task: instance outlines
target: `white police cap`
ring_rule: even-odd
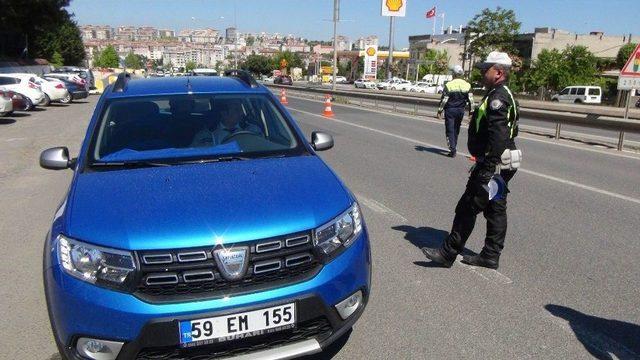
[[[476,63],[476,67],[480,69],[487,69],[494,65],[498,64],[510,67],[512,65],[512,61],[508,54],[503,52],[493,51],[489,53],[484,62]]]

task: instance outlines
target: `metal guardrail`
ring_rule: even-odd
[[[577,109],[581,112],[575,111],[576,106],[569,106],[560,105],[563,111],[541,109],[539,105],[535,108],[528,106],[527,102],[521,102],[520,112],[521,116],[536,120],[548,122],[556,124],[555,138],[560,139],[562,125],[577,125],[583,127],[615,131],[619,134],[618,139],[617,150],[622,151],[624,144],[625,132],[640,133],[640,120],[627,120],[605,115],[607,108],[596,112],[590,109]],[[289,86],[270,84],[263,84],[269,87],[289,89],[298,91],[324,95],[326,94],[351,98],[373,100],[376,108],[379,101],[392,103],[393,110],[396,111],[396,104],[406,104],[414,106],[414,114],[418,114],[418,106],[424,106],[437,107],[440,101],[439,96],[413,96],[384,94],[374,91],[358,91],[334,90],[318,87]],[[552,104],[554,108],[560,104]]]

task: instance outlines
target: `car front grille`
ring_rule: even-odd
[[[141,360],[206,360],[237,356],[248,354],[259,351],[266,350],[302,341],[315,338],[319,341],[327,339],[332,333],[332,328],[329,322],[325,317],[315,319],[300,323],[293,329],[255,337],[242,339],[240,343],[237,341],[233,341],[190,348],[171,347],[153,348],[147,348],[143,349],[137,354],[136,359]]]
[[[215,250],[222,249],[220,245],[214,247],[151,251],[138,251],[137,255],[140,266],[134,294],[143,300],[150,302],[177,302],[220,297],[268,289],[287,285],[307,280],[316,275],[322,266],[314,249],[309,233],[297,233],[289,236],[235,244],[231,248],[248,247],[247,259],[248,265],[245,274],[236,280],[229,280],[224,276],[215,259]]]

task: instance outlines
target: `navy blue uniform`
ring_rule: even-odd
[[[472,102],[471,87],[469,83],[462,79],[455,79],[446,83],[444,87],[438,112],[441,113],[444,109],[445,119],[445,133],[449,149],[452,154],[455,154],[457,147],[457,141],[461,125],[464,115],[465,108],[472,106]]]

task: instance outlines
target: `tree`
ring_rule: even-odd
[[[528,86],[535,89],[542,87],[556,91],[570,85],[589,85],[598,83],[597,59],[585,46],[569,46],[562,51],[556,49],[550,50],[545,49],[538,55],[537,59],[532,62],[532,67],[528,74],[526,82]]]
[[[628,43],[621,47],[618,52],[616,59],[616,64],[619,69],[622,69],[631,55],[637,44],[633,43]]]
[[[255,37],[250,35],[251,36],[247,36],[246,40],[245,38],[246,44],[248,46],[252,46],[255,42]]]
[[[420,67],[419,78],[421,78],[427,74],[446,74],[448,70],[449,57],[446,51],[439,51],[432,49],[427,49],[424,58],[423,62]]]
[[[283,51],[285,52],[280,52],[276,54],[276,55],[273,59],[273,68],[278,70],[283,59],[287,62],[285,67],[288,71],[292,68],[299,67],[297,68],[302,68],[303,64],[302,60],[297,53],[293,53],[289,51]]]
[[[112,45],[108,45],[108,46],[96,55],[96,59],[94,61],[94,67],[111,68],[115,68],[119,67],[119,58],[117,53],[115,49]]]
[[[185,72],[190,72],[194,69],[197,68],[197,63],[193,61],[187,61],[185,65]]]
[[[257,55],[253,54],[255,55],[250,55],[240,64],[240,68],[251,72],[251,73],[259,75],[262,74],[266,75],[271,73],[274,68],[271,59],[265,56],[261,55]]]
[[[73,18],[64,8],[69,5],[70,0],[31,0],[27,5],[22,1],[3,1],[0,7],[0,33],[5,33],[19,40],[14,41],[20,48],[17,54],[13,47],[1,47],[2,55],[9,57],[16,57],[25,46],[28,38],[28,56],[32,58],[40,58],[51,59],[56,51],[63,57],[65,63],[71,65],[80,65],[85,58],[85,54],[80,32]]]
[[[129,52],[125,58],[124,60],[124,64],[127,68],[136,70],[142,68],[143,64],[142,60],[140,56],[133,53],[134,52]]]
[[[514,11],[498,7],[493,11],[486,7],[481,13],[476,15],[467,25],[466,40],[468,43],[468,52],[477,56],[483,58],[492,50],[496,50],[514,54],[516,51],[513,45],[516,36],[519,32],[521,23],[516,20],[516,16]]]
[[[51,60],[48,61],[53,65],[57,67],[60,67],[64,65],[64,60],[62,56],[59,52],[55,51],[52,56]]]

